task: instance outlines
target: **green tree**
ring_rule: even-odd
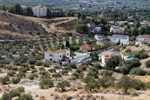
[[[89,31],[89,27],[85,24],[77,24],[76,27],[76,31],[83,34],[87,34]]]
[[[48,7],[47,10],[47,18],[51,18],[51,11]]]
[[[61,89],[61,91],[65,91],[65,87],[70,87],[72,85],[67,81],[63,81],[59,83],[56,85],[56,86],[58,90]]]
[[[119,88],[123,88],[124,89],[124,93],[127,93],[128,89],[132,88],[132,80],[127,76],[122,76],[120,80],[117,84],[118,89]]]
[[[86,18],[86,14],[81,14],[81,17],[84,21]]]
[[[149,60],[145,62],[145,66],[148,68],[150,68],[150,60]]]
[[[43,78],[39,84],[41,89],[49,88],[53,86],[54,85],[52,80],[48,78],[44,79]]]
[[[97,61],[99,58],[98,54],[96,53],[98,52],[93,52],[91,57],[93,61]]]
[[[33,16],[33,12],[31,7],[27,7],[26,10],[26,16]]]

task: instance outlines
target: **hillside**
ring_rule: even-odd
[[[37,36],[41,33],[42,34],[47,34],[47,32],[45,32],[45,30],[41,27],[39,23],[36,22],[29,19],[25,19],[25,17],[23,16],[16,15],[4,12],[5,11],[0,11],[0,39],[11,38],[31,38],[35,37],[33,38],[39,37]]]
[[[63,33],[72,33],[76,34],[75,27],[78,21],[78,19],[73,17],[63,17],[51,19],[39,18],[34,17],[30,17],[18,15],[13,14],[2,11],[0,11],[0,39],[5,39],[22,38],[37,38],[41,35],[39,34],[46,35],[52,35],[49,33],[58,34],[56,35],[61,35]]]

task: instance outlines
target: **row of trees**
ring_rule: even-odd
[[[20,7],[22,6],[18,3],[15,4],[6,6],[7,5],[2,5],[1,4],[0,9],[6,11],[8,10],[9,12],[21,15],[29,16],[33,16],[33,11],[31,7],[25,7],[27,8]],[[60,17],[64,16],[64,14],[62,10],[63,9],[52,9],[48,8],[47,10],[47,14],[46,18],[49,18]]]

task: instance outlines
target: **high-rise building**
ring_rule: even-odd
[[[47,7],[40,5],[32,7],[33,13],[33,15],[39,17],[43,17],[47,16]]]

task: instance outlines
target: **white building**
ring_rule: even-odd
[[[150,42],[150,35],[139,35],[141,36],[137,36],[136,39],[136,44],[141,44],[144,40],[146,42]]]
[[[90,31],[91,33],[100,32],[101,31],[101,27],[97,27],[95,24],[89,23],[87,25],[91,30]]]
[[[112,35],[111,38],[111,42],[117,43],[120,42],[120,44],[127,45],[129,44],[129,36],[127,35]]]
[[[116,23],[117,25],[121,25],[127,23],[128,23],[128,21],[117,21]]]
[[[47,16],[47,7],[40,5],[32,7],[33,13],[33,15],[39,17],[43,17]]]
[[[121,28],[117,26],[113,26],[110,28],[110,32],[117,34],[118,33],[123,33],[124,32],[124,28]]]
[[[99,34],[95,35],[94,37],[97,41],[106,40],[107,38],[101,35],[97,35]]]
[[[70,50],[58,50],[54,51],[49,51],[45,52],[44,56],[45,60],[49,60],[59,62],[61,62],[63,59],[71,57],[70,56]]]
[[[88,53],[81,53],[75,52],[75,56],[70,60],[70,63],[80,63],[84,60],[90,58],[90,52]]]
[[[86,60],[90,58],[90,54],[92,53],[89,52],[85,53],[81,53],[75,52],[74,54],[76,55],[72,57],[69,57],[71,58],[67,61],[62,61],[62,65],[64,66],[68,64],[69,63],[81,63]]]

